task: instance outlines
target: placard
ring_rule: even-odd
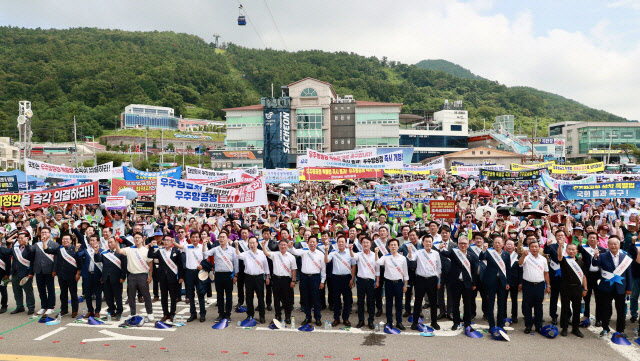
[[[113,176],[113,162],[111,162],[91,167],[79,167],[77,168],[52,164],[30,159],[26,159],[26,174],[42,178],[82,179],[90,179],[94,180],[105,179],[111,179]]]
[[[455,218],[456,216],[455,208],[456,206],[456,200],[430,200],[430,213],[432,218],[436,219],[440,219]]]
[[[4,210],[18,210],[22,207],[33,209],[44,207],[48,207],[52,205],[60,203],[73,204],[100,204],[99,195],[98,181],[76,186],[28,193],[12,193],[0,195],[0,206]]]

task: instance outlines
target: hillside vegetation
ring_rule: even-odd
[[[491,121],[498,114],[516,114],[516,126],[530,133],[537,116],[538,134],[545,134],[548,122],[568,120],[620,121],[624,119],[603,111],[596,110],[553,94],[522,87],[511,88],[488,80],[462,78],[440,71],[421,69],[417,66],[344,52],[303,51],[292,53],[282,51],[250,49],[231,44],[225,51],[217,51],[208,43],[196,36],[166,32],[134,32],[88,28],[61,30],[26,29],[0,26],[0,100],[0,136],[17,137],[16,120],[19,100],[31,100],[34,113],[32,129],[36,141],[68,141],[73,139],[73,118],[75,114],[78,124],[78,138],[101,135],[104,129],[114,129],[119,123],[119,116],[126,105],[138,103],[174,107],[177,114],[198,118],[223,119],[225,108],[259,103],[260,96],[270,96],[272,82],[275,88],[306,77],[312,77],[332,83],[339,94],[354,94],[355,99],[404,103],[403,111],[438,110],[444,99],[463,100],[473,127],[482,127],[482,118]]]

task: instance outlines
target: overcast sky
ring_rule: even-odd
[[[249,47],[295,50],[312,49],[353,52],[368,56],[373,55],[407,63],[415,63],[423,59],[445,59],[461,65],[482,76],[510,86],[518,85],[529,86],[561,95],[630,119],[640,119],[640,0],[555,0],[485,0],[465,1],[415,0],[396,1],[382,0],[241,0],[250,22],[245,28],[237,25],[239,0],[114,0],[106,1],[84,0],[6,0],[0,2],[0,24],[24,27],[58,28],[81,27],[115,28],[129,30],[166,30],[195,34],[210,42],[214,33],[220,34],[223,40]],[[272,20],[268,8],[274,16],[276,26]]]

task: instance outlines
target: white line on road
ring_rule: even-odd
[[[158,342],[164,339],[160,337],[146,337],[140,336],[124,335],[109,331],[105,330],[102,330],[98,332],[111,337],[96,338],[90,339],[83,339],[82,342],[91,342],[114,341],[153,341]]]
[[[66,329],[66,327],[60,327],[52,331],[34,339],[36,341],[40,341],[45,339],[53,335]]]
[[[100,325],[90,325],[86,323],[71,323],[66,326],[83,327],[99,329],[124,329],[117,324],[109,324],[105,323]],[[165,329],[159,329],[154,327],[152,323],[148,326],[144,325],[140,327],[127,327],[127,330],[131,329],[134,330],[159,331],[162,332],[172,332],[176,331],[177,327],[173,327]]]

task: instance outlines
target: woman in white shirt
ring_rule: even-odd
[[[385,267],[383,276],[385,281],[386,308],[387,324],[391,327],[393,319],[393,307],[395,301],[396,321],[396,328],[400,330],[406,330],[402,323],[402,300],[403,294],[407,292],[408,275],[408,271],[406,259],[403,255],[398,253],[399,245],[399,241],[394,238],[389,241],[387,245],[389,249],[390,253],[378,259],[378,246],[375,250],[377,265]],[[380,286],[380,276],[376,276],[376,287]],[[410,249],[409,251],[409,257],[413,257]]]

